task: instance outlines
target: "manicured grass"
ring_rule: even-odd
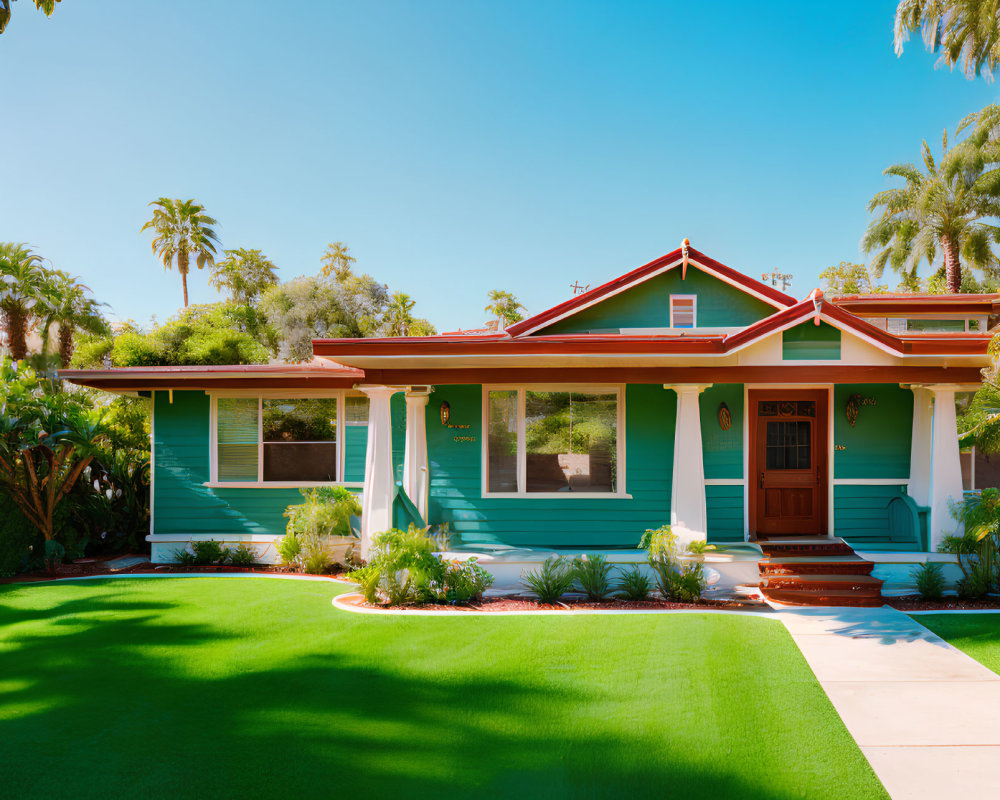
[[[914,619],[953,645],[995,672],[1000,673],[1000,613],[990,614],[950,614],[916,615]]]
[[[114,580],[0,587],[0,786],[7,797],[346,797],[637,798],[885,798],[885,793],[781,624],[773,620],[715,615],[535,617],[376,617],[351,614],[331,607],[335,584],[240,578]]]

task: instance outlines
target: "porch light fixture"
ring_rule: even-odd
[[[442,401],[440,408],[440,419],[442,425],[448,425],[450,418],[450,404],[446,401]]]

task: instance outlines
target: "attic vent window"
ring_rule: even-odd
[[[696,295],[670,295],[670,328],[692,328],[696,327]]]

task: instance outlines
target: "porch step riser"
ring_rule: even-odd
[[[817,558],[817,563],[799,563],[791,564],[759,562],[758,567],[762,577],[798,574],[856,575],[870,575],[876,565],[872,562],[842,563],[823,561]]]
[[[788,544],[772,543],[758,543],[765,556],[772,559],[779,559],[783,557],[807,557],[840,556],[853,555],[854,551],[847,545],[842,543],[836,543],[817,545]]]
[[[761,577],[760,592],[769,601],[788,605],[819,606],[855,606],[872,607],[882,605],[882,580],[870,576],[875,564],[856,557],[852,548],[842,541],[829,541],[821,543],[801,542],[794,543],[769,540],[758,543],[766,557],[757,563]]]
[[[852,592],[841,595],[829,593],[825,594],[819,593],[812,595],[792,590],[777,590],[762,591],[763,596],[774,602],[792,606],[814,606],[821,607],[838,606],[861,607],[878,607],[883,605],[884,601],[881,595],[874,597],[862,596]]]

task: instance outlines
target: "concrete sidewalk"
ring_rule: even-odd
[[[785,609],[778,613],[839,714],[893,800],[960,798],[964,800],[995,800],[1000,797],[1000,677],[901,612],[887,607],[874,609],[854,608]]]

